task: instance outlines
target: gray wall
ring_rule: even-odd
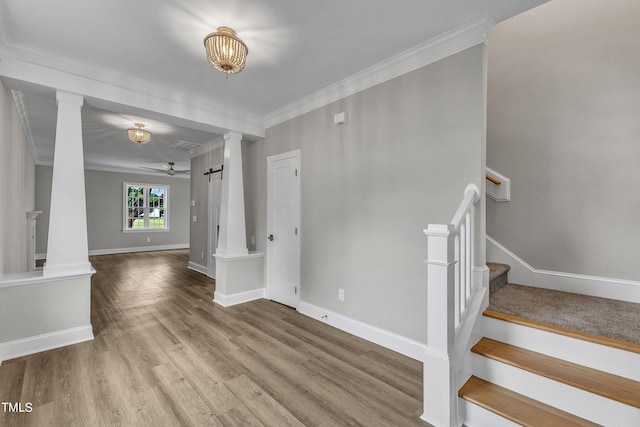
[[[482,186],[484,158],[484,46],[478,46],[268,129],[266,140],[246,145],[245,161],[252,166],[246,178],[251,196],[248,230],[256,235],[258,250],[266,251],[266,156],[301,148],[301,300],[422,342],[426,341],[426,239],[422,231],[429,223],[448,223],[462,198],[465,186],[472,181]],[[348,112],[349,123],[341,126],[333,125],[333,115],[342,111]],[[345,288],[345,302],[338,301],[338,288]]]
[[[205,153],[191,159],[191,168],[192,174],[190,186],[191,201],[195,201],[195,206],[190,207],[190,213],[191,217],[196,216],[197,222],[190,222],[190,262],[207,267],[208,245],[208,177],[203,175],[204,172],[223,163],[223,156],[224,152],[223,147]]]
[[[34,174],[35,164],[29,147],[26,141],[11,92],[5,88],[0,81],[0,201],[0,266],[0,275],[5,274],[26,271],[26,251],[27,227],[26,212],[34,209],[34,197],[35,187]]]
[[[197,216],[197,223],[190,223],[190,261],[203,267],[207,266],[209,228],[208,227],[208,178],[202,174],[212,167],[216,167],[222,164],[224,160],[224,147],[220,147],[193,158],[191,164],[193,174],[191,182],[191,199],[196,205],[191,207],[191,216]],[[259,175],[255,172],[262,165],[257,163],[263,158],[256,158],[255,151],[248,148],[259,143],[257,142],[242,141],[243,163],[243,176],[245,192],[245,205],[247,229],[247,248],[251,251],[256,250],[256,245],[251,242],[251,238],[255,236],[255,227],[257,211],[253,208],[253,204],[257,197],[256,192],[259,188]]]
[[[108,250],[185,244],[189,244],[189,179],[133,174],[85,170],[85,185],[87,209],[88,244],[90,250]],[[130,182],[169,185],[170,230],[166,232],[139,232],[123,233],[123,182]],[[36,253],[45,253],[48,233],[48,225],[51,190],[52,167],[44,166],[36,166],[36,209],[44,211],[37,219]],[[148,236],[152,240],[148,244],[146,240]]]
[[[585,2],[578,0],[556,0],[497,25],[489,34],[487,166],[512,179],[512,201],[508,203],[487,202],[487,233],[535,268],[557,271],[640,281],[640,220],[640,194],[637,187],[640,182],[640,57],[638,53],[640,2],[633,0],[616,0],[605,2]]]

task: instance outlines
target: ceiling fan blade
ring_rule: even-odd
[[[143,166],[139,166],[139,168],[150,170],[152,171],[166,173],[167,171],[167,169],[162,169],[147,167]]]

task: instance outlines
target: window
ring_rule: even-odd
[[[124,182],[124,231],[138,231],[169,230],[169,205],[168,201],[169,193],[169,187],[150,184],[137,184]]]

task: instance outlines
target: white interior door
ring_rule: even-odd
[[[216,276],[216,261],[214,256],[218,245],[220,218],[221,200],[222,178],[221,171],[213,174],[209,175],[210,180],[209,183],[208,210],[208,227],[209,233],[208,244],[207,275],[215,280]],[[219,167],[215,169],[220,169]]]
[[[299,166],[301,153],[297,150],[280,155],[268,157],[267,198],[267,287],[268,297],[273,300],[297,309],[300,298],[300,170]]]

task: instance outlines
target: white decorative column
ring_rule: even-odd
[[[245,215],[241,140],[242,134],[235,132],[229,132],[224,135],[225,144],[224,149],[224,173],[222,183],[220,223],[220,234],[216,254],[223,256],[238,256],[247,255]]]
[[[43,271],[43,276],[59,276],[74,275],[93,272],[88,257],[85,184],[81,112],[83,97],[79,95],[58,91],[56,95],[58,108],[54,158],[47,252],[47,259]]]
[[[222,183],[220,221],[220,233],[215,256],[216,260],[216,286],[214,296],[214,302],[223,306],[228,306],[264,297],[264,253],[249,253],[246,243],[246,232],[241,140],[242,134],[235,132],[227,132],[224,136],[225,143],[224,152],[224,169]]]

